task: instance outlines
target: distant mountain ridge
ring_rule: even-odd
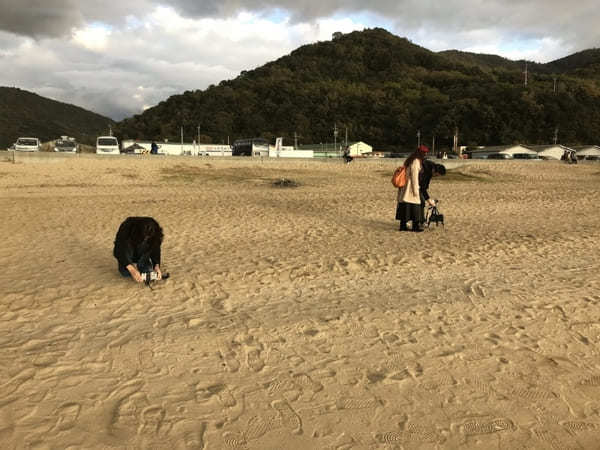
[[[0,87],[0,149],[6,148],[14,143],[19,136],[37,137],[43,142],[56,139],[63,135],[74,137],[81,143],[93,144],[98,134],[107,134],[109,125],[115,125],[113,120],[77,106],[60,102],[14,87]]]
[[[458,130],[460,145],[548,144],[557,136],[557,141],[568,145],[600,143],[600,80],[599,75],[600,49],[591,49],[545,64],[527,62],[528,85],[524,86],[526,61],[514,61],[494,55],[485,55],[451,50],[436,53],[386,31],[378,28],[345,34],[333,40],[303,46],[276,60],[205,90],[189,91],[171,97],[138,115],[124,120],[117,125],[117,133],[121,138],[180,139],[181,126],[188,140],[195,139],[200,126],[202,142],[227,142],[238,138],[263,137],[271,140],[282,135],[287,145],[327,142],[333,142],[334,124],[340,132],[336,141],[343,139],[347,130],[349,140],[363,140],[379,150],[412,149],[416,144],[418,131],[423,142],[446,148],[451,147],[454,133]]]

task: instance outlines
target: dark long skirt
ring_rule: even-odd
[[[417,204],[402,202],[397,203],[396,215],[396,219],[404,223],[412,221],[414,226],[415,223],[422,223],[423,209],[421,204]]]

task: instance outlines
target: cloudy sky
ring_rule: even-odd
[[[600,33],[597,0],[578,0],[571,3],[563,0],[372,0],[249,0],[0,0],[0,85],[18,87],[61,101],[72,103],[118,120],[136,114],[170,96],[188,90],[203,89],[224,79],[234,78],[243,70],[250,70],[289,53],[301,45],[328,40],[335,31],[348,32],[365,28],[382,27],[419,45],[435,51],[451,49],[502,55],[508,58],[547,62],[587,48],[599,47]]]

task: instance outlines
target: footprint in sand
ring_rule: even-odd
[[[158,405],[153,405],[144,409],[141,414],[141,424],[140,431],[144,433],[158,433],[163,425],[166,413],[162,406]]]
[[[73,402],[69,402],[62,405],[56,410],[54,414],[57,418],[56,424],[54,428],[59,431],[62,431],[70,429],[74,427],[79,416],[81,409],[81,404]]]
[[[511,420],[500,418],[495,420],[485,421],[472,420],[462,424],[461,429],[464,434],[469,436],[473,435],[490,434],[502,431],[513,431],[515,428]]]
[[[291,429],[294,434],[302,434],[302,422],[299,416],[291,407],[286,401],[282,400],[277,400],[270,405],[278,412],[282,425],[286,428]]]
[[[554,450],[566,450],[574,448],[565,444],[555,435],[551,432],[545,429],[537,429],[533,431],[536,438],[548,444],[549,444],[550,448]]]
[[[315,393],[323,390],[323,386],[321,383],[314,381],[308,374],[302,373],[293,376],[294,382],[301,386],[303,388],[305,388]]]
[[[572,434],[576,434],[588,431],[594,431],[600,428],[600,425],[594,423],[584,422],[570,421],[568,422],[564,422],[560,424]]]
[[[259,372],[264,368],[265,364],[260,355],[260,350],[255,348],[251,348],[247,352],[246,358],[248,367],[255,372]]]
[[[543,401],[554,400],[560,397],[554,392],[534,389],[519,387],[514,387],[508,391],[510,396],[516,397],[534,402],[539,401]]]
[[[269,382],[263,385],[267,391],[269,395],[274,396],[272,395],[277,395],[282,392],[287,392],[297,390],[300,388],[292,380],[284,379],[283,380],[279,379],[274,380]]]
[[[233,432],[225,432],[223,435],[223,439],[226,445],[231,448],[235,448],[246,447],[247,442],[245,438],[241,433]]]
[[[204,434],[206,430],[206,424],[203,422],[192,420],[183,420],[174,424],[170,433],[169,433],[173,438],[176,450],[200,450],[204,449]]]
[[[249,419],[246,427],[246,431],[244,432],[244,436],[247,441],[258,439],[267,433],[282,426],[280,422],[276,417],[268,417],[254,416]]]
[[[600,376],[598,375],[594,375],[594,376],[584,379],[579,383],[583,386],[592,387],[596,387],[600,386]]]
[[[407,427],[404,434],[407,440],[414,441],[433,443],[441,443],[443,440],[439,434],[435,431],[433,431],[430,427],[422,425],[411,423]]]
[[[139,362],[141,370],[150,371],[156,368],[154,361],[154,353],[151,349],[147,349],[139,352],[138,357]]]
[[[221,358],[224,364],[228,371],[233,373],[238,371],[240,367],[240,364],[236,357],[235,352],[229,350],[225,350],[221,349],[219,352]]]
[[[414,424],[409,424],[406,430],[402,431],[394,431],[382,433],[377,433],[374,438],[381,443],[395,445],[400,442],[414,442],[439,443],[444,442],[440,435],[426,427]]]

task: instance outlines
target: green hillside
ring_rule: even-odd
[[[43,142],[56,139],[63,135],[74,137],[81,143],[94,144],[96,136],[107,133],[109,124],[113,125],[115,123],[110,119],[76,106],[55,101],[18,88],[0,87],[0,149],[6,148],[14,143],[18,137],[23,136],[37,137]]]
[[[261,136],[272,140],[283,135],[286,144],[292,144],[296,132],[299,144],[333,141],[334,124],[352,140],[364,140],[379,150],[409,149],[415,146],[417,129],[427,143],[435,136],[438,147],[450,147],[455,128],[459,128],[461,145],[495,145],[517,143],[543,144],[551,142],[555,129],[559,128],[559,142],[567,144],[600,143],[600,84],[597,73],[597,50],[546,64],[528,63],[528,85],[524,86],[525,61],[513,61],[493,55],[481,55],[456,51],[432,52],[380,28],[345,34],[335,40],[306,45],[275,61],[208,88],[173,96],[142,113],[117,124],[117,134],[122,138],[168,139],[179,140],[181,126],[190,141],[200,125],[203,142],[224,142],[241,138]]]

